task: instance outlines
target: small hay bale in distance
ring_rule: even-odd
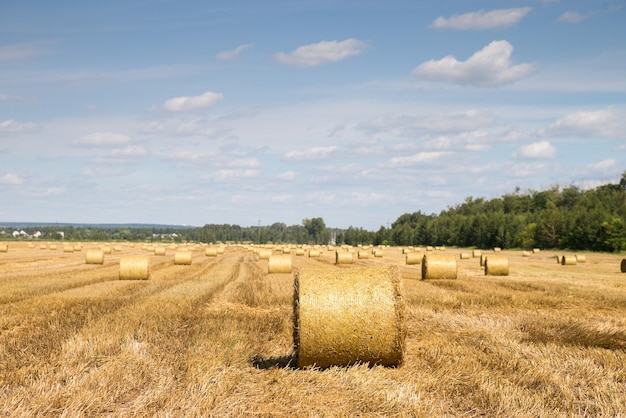
[[[309,258],[313,258],[320,257],[320,251],[318,250],[309,250]]]
[[[4,253],[8,252],[8,244],[4,243],[0,244],[0,252],[4,252]]]
[[[151,272],[150,265],[150,258],[145,256],[121,256],[120,261],[119,280],[149,280]]]
[[[509,276],[509,258],[504,255],[491,255],[485,262],[484,269],[485,275],[498,276]]]
[[[363,250],[359,250],[361,251],[358,251],[358,259],[369,259],[369,252]]]
[[[218,253],[218,248],[214,247],[210,247],[205,249],[205,256],[210,257],[217,257]]]
[[[470,253],[465,252],[461,252],[459,258],[462,260],[466,259],[470,259]]]
[[[530,257],[532,253],[530,252],[532,251],[522,251],[522,257]]]
[[[336,251],[335,264],[353,264],[354,260],[353,253],[346,251]]]
[[[382,258],[384,254],[382,250],[379,249],[374,251],[374,257],[378,258]]]
[[[481,252],[480,259],[480,266],[483,267],[484,267],[485,263],[487,259],[487,254],[482,254]]]
[[[561,264],[564,265],[575,265],[577,264],[577,260],[575,255],[568,255],[566,256],[562,256],[561,260]]]
[[[406,254],[406,265],[414,265],[421,264],[424,254],[420,252],[411,252]]]
[[[166,248],[163,246],[158,246],[154,248],[154,255],[157,256],[165,256],[166,254]]]
[[[622,273],[626,273],[626,258],[624,259],[622,259],[620,268]]]
[[[496,252],[500,252],[502,251],[501,247],[494,247],[493,251]]]
[[[74,251],[74,247],[72,246],[64,246],[63,248],[63,252],[66,253],[73,253]]]
[[[439,279],[457,279],[457,261],[455,256],[451,254],[425,253],[422,263],[422,280]]]
[[[401,366],[404,357],[406,333],[405,304],[399,267],[393,266],[359,267],[348,269],[326,270],[300,270],[296,272],[294,283],[294,345],[298,368],[305,368],[310,366],[324,368],[335,366],[348,366],[361,363],[394,367]]]
[[[577,263],[585,263],[586,261],[586,256],[584,255],[577,254],[575,256]]]
[[[472,251],[472,256],[473,258],[477,258],[481,257],[482,253],[482,251],[480,250],[476,250],[476,249]]]
[[[91,249],[86,251],[85,256],[85,260],[86,264],[103,264],[104,262],[104,253],[102,250],[96,249]]]
[[[259,259],[262,260],[269,260],[272,254],[272,250],[270,249],[261,249],[263,250],[259,250]]]
[[[541,251],[540,248],[533,248],[532,251],[534,253],[539,253]]]
[[[192,263],[192,253],[189,251],[176,251],[174,255],[174,264],[177,265],[191,265]]]
[[[290,255],[273,255],[269,258],[268,265],[268,274],[277,274],[292,273],[292,264]]]

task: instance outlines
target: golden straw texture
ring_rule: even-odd
[[[368,252],[364,250],[360,250],[359,252],[358,250],[358,259],[369,259],[369,252]]]
[[[218,249],[215,247],[210,247],[205,249],[205,256],[210,257],[217,257],[218,253]]]
[[[104,253],[102,250],[96,249],[86,250],[85,258],[86,264],[103,264],[104,262]]]
[[[158,246],[154,248],[154,255],[157,256],[165,256],[166,254],[166,248],[162,246]]]
[[[577,261],[576,256],[563,256],[561,260],[561,264],[564,265],[576,265],[577,263]]]
[[[509,258],[504,255],[491,255],[485,262],[484,269],[485,275],[500,276],[504,276],[509,275]]]
[[[585,263],[586,261],[586,256],[584,255],[577,254],[575,256],[577,263]]]
[[[268,274],[281,273],[292,273],[292,264],[290,255],[273,255],[269,257],[268,268]]]
[[[269,259],[272,254],[272,250],[270,249],[263,249],[259,251],[259,259],[262,260],[269,260]]]
[[[470,253],[465,252],[461,252],[460,255],[460,259],[470,259]]]
[[[120,263],[119,280],[146,280],[150,278],[150,258],[143,256],[122,256],[120,259]]]
[[[422,280],[431,279],[457,279],[457,261],[455,255],[449,254],[427,253],[422,262]]]
[[[411,252],[406,254],[406,264],[408,265],[412,265],[421,264],[424,254],[420,252]]]
[[[189,251],[176,251],[174,255],[174,261],[175,265],[191,265],[192,263],[192,253]]]
[[[482,251],[480,250],[473,250],[472,253],[472,257],[475,258],[481,257],[482,253]]]
[[[309,250],[309,257],[311,258],[320,257],[320,251],[318,250]]]
[[[359,363],[367,363],[394,367],[402,364],[405,348],[406,329],[405,308],[400,272],[396,265],[382,267],[323,270],[306,270],[296,271],[294,285],[294,344],[298,367],[302,368],[312,366],[323,368],[334,366],[347,366]]]
[[[353,253],[345,251],[336,251],[336,264],[351,264],[354,262],[353,257]]]
[[[0,252],[8,252],[8,244],[4,243],[2,244],[0,244]]]

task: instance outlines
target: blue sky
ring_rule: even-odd
[[[104,2],[1,0],[0,13],[0,221],[187,224],[227,223],[245,226],[278,222],[298,225],[304,218],[323,217],[328,227],[352,226],[375,230],[409,212],[436,213],[471,196],[490,198],[521,189],[541,190],[557,184],[587,188],[619,180],[626,165],[626,1],[455,1],[421,2],[409,0],[365,1],[233,1],[229,2],[112,0]]]

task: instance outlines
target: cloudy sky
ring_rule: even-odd
[[[103,2],[1,0],[0,5],[0,222],[159,223],[197,225],[227,223],[245,226],[282,222],[299,225],[304,218],[323,217],[328,227],[352,226],[375,230],[409,212],[436,213],[471,196],[491,198],[519,189],[541,190],[556,185],[590,187],[619,180],[626,165],[626,1],[556,0],[495,1],[333,0],[299,1],[286,0],[213,2],[196,0],[111,0]]]

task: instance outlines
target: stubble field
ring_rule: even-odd
[[[267,274],[268,260],[259,260],[251,248],[230,245],[217,257],[206,257],[204,247],[193,248],[192,265],[174,265],[174,250],[168,247],[166,256],[156,256],[139,245],[122,244],[121,250],[105,256],[104,265],[85,264],[85,251],[98,245],[86,243],[75,253],[27,247],[27,243],[10,242],[8,252],[0,254],[0,416],[154,416],[161,417],[232,416],[321,416],[325,417],[392,416],[423,417],[454,416],[525,417],[626,416],[626,273],[620,273],[621,255],[586,253],[586,262],[568,266],[558,265],[554,256],[567,254],[545,251],[524,258],[521,251],[502,251],[511,260],[509,276],[486,276],[477,258],[458,259],[457,280],[421,280],[421,266],[405,264],[401,248],[385,248],[382,258],[356,259],[353,265],[334,265],[335,253],[324,248],[319,258],[291,255],[293,266],[299,269],[334,269],[397,263],[402,272],[408,332],[403,365],[396,368],[362,365],[321,369],[293,367],[293,274]],[[129,253],[151,257],[152,273],[150,280],[118,280],[120,257]],[[446,249],[458,256],[460,249]]]

